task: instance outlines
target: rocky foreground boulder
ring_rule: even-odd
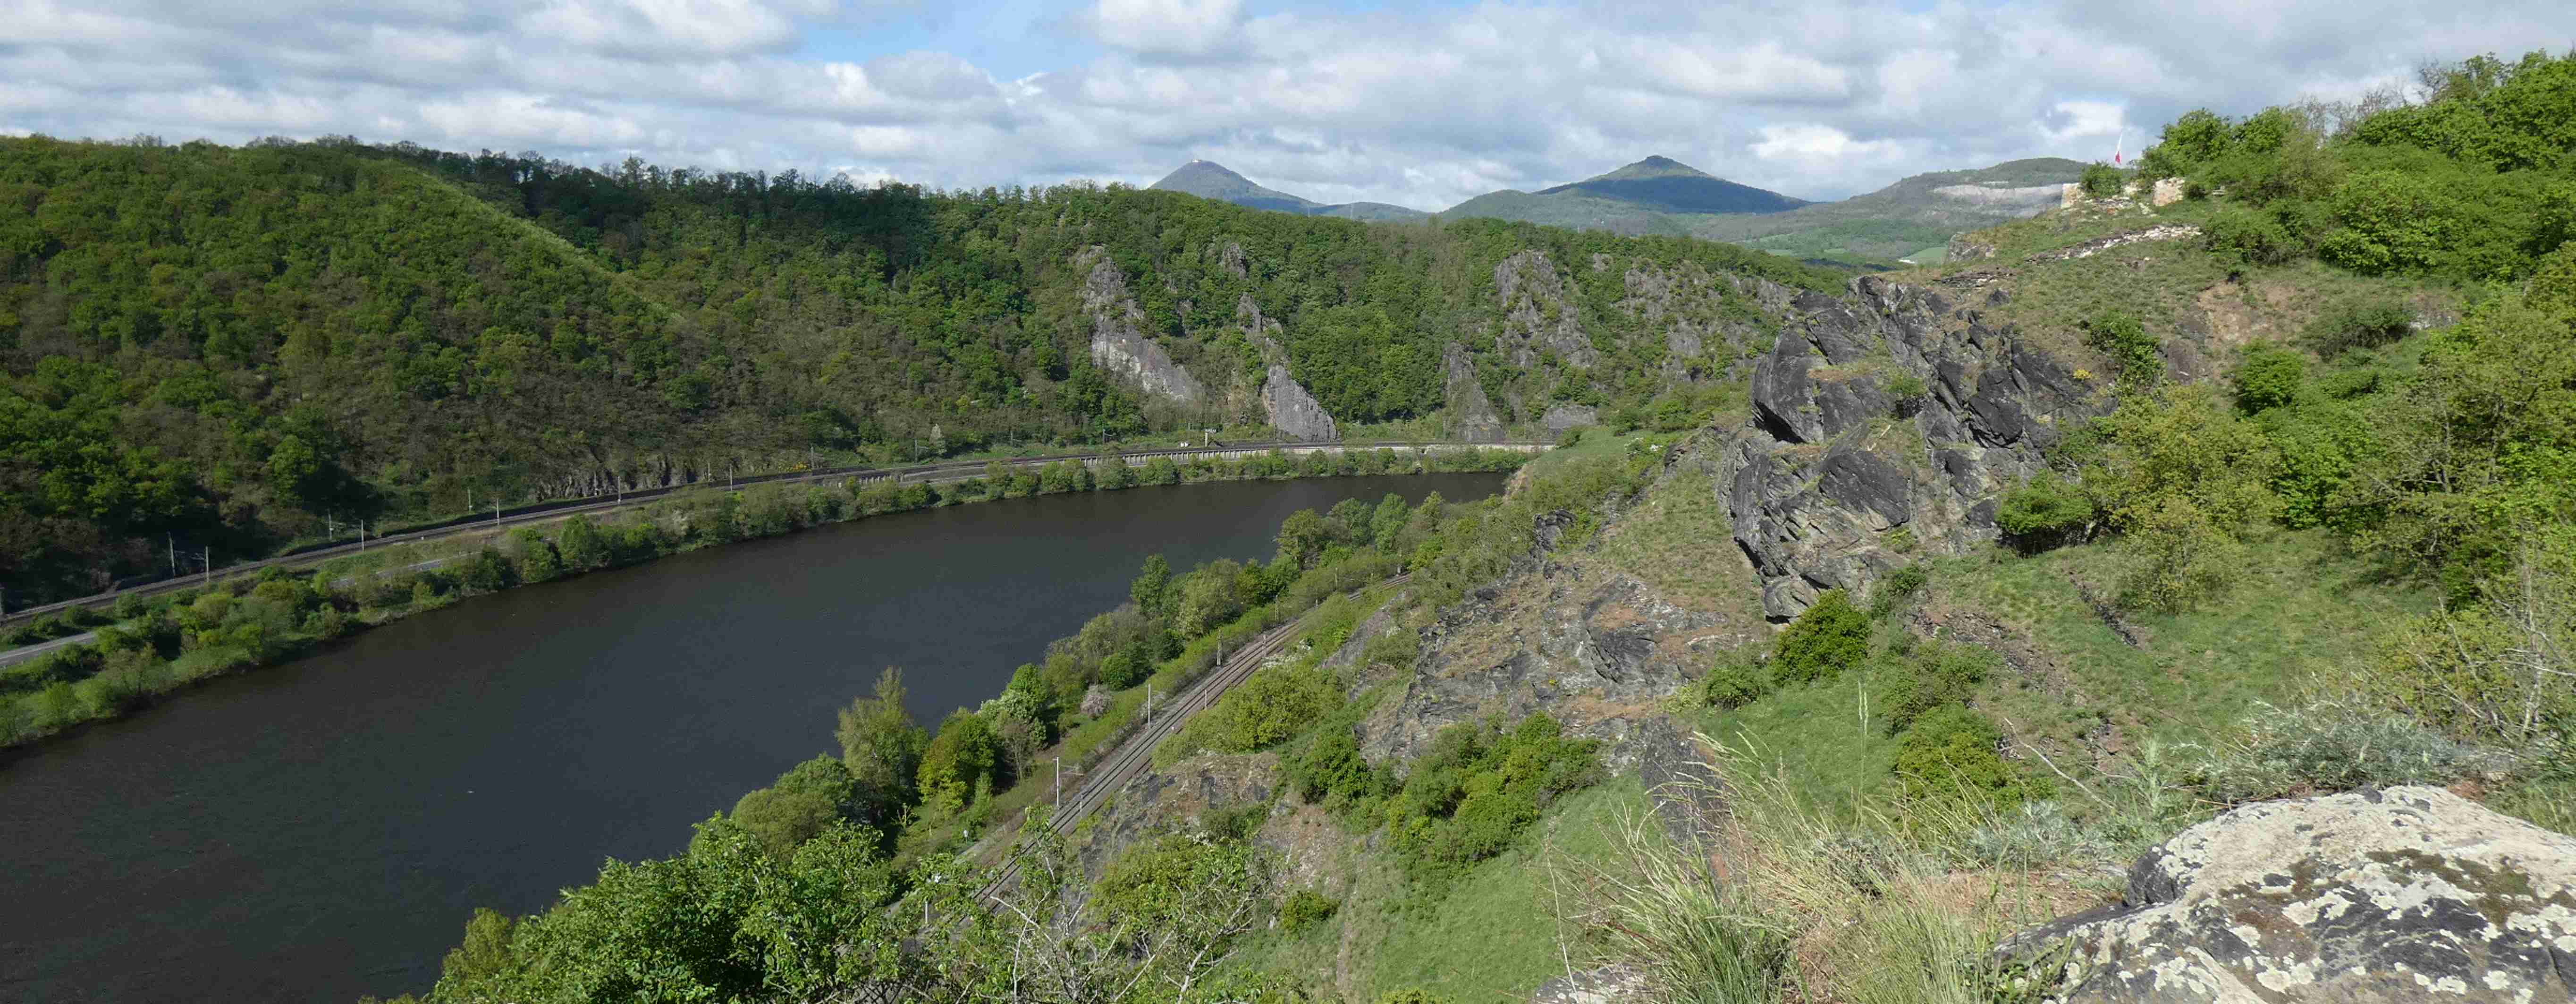
[[[2500,815],[2438,788],[2400,787],[2245,806],[2187,830],[2137,861],[2123,903],[2015,936],[2002,951],[2053,966],[2070,952],[2063,989],[2051,999],[2073,1004],[2275,1004],[2443,1001],[2548,1004],[2576,1001],[2576,839]]]

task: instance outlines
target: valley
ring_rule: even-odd
[[[532,1001],[1995,1004],[2561,1000],[2576,986],[2576,123],[2576,54],[2426,62],[2406,89],[2172,115],[2133,162],[2014,160],[1821,203],[1725,181],[1660,155],[1572,184],[1488,194],[1445,212],[1311,201],[1197,160],[1150,189],[1084,184],[957,190],[358,143],[1,140],[0,305],[0,567],[13,603],[78,600],[195,547],[286,558],[351,518],[432,524],[475,509],[648,491],[645,503],[203,584],[48,627],[95,638],[0,670],[0,723],[30,741],[0,759],[0,803],[22,845],[0,986],[38,998],[282,997],[474,1004]],[[1174,86],[1241,53],[1178,36],[1128,54]],[[2104,109],[2068,102],[2030,128],[2054,136]],[[1332,148],[1301,133],[1234,131],[1232,141]]]

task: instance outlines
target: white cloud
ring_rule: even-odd
[[[1105,44],[1136,52],[1204,55],[1224,46],[1243,19],[1243,0],[1097,0],[1091,14],[1091,28],[1096,38]]]
[[[107,138],[150,132],[173,140],[340,133],[463,149],[532,149],[585,164],[640,156],[679,167],[834,170],[959,187],[1095,178],[1145,183],[1195,155],[1221,161],[1266,184],[1323,201],[1366,199],[1438,209],[1495,188],[1537,189],[1660,153],[1735,180],[1813,199],[1876,189],[1905,174],[2044,155],[2098,158],[2126,133],[2132,151],[2173,115],[2204,104],[2235,115],[2309,94],[2345,96],[2404,77],[2416,61],[2576,40],[2576,9],[2510,0],[2306,0],[1966,5],[1950,0],[1763,0],[1717,7],[1595,0],[1498,0],[1357,12],[1264,6],[1279,0],[1098,0],[1068,20],[1033,11],[1029,0],[984,0],[939,16],[976,29],[966,41],[928,44],[884,15],[915,0],[854,4],[824,0],[398,0],[357,5],[335,0],[210,4],[195,0],[16,0],[0,50],[0,129]],[[1027,52],[975,50],[987,39],[1038,39]],[[1043,71],[996,75],[997,58]]]

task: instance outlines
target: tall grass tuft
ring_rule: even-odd
[[[1827,810],[1802,794],[1779,771],[1763,769],[1749,750],[1724,746],[1700,736],[1724,782],[1680,801],[1724,805],[1723,819],[1703,820],[1703,839],[1672,840],[1651,815],[1629,823],[1622,847],[1607,860],[1582,863],[1558,876],[1567,922],[1589,933],[1595,962],[1626,962],[1649,975],[1658,999],[1698,1002],[1835,1001],[1850,1004],[1989,1004],[2036,994],[2025,967],[1999,962],[1992,949],[2005,934],[2087,905],[2100,898],[2044,873],[2068,856],[2098,857],[2104,842],[2049,808],[1999,808],[1982,799],[1922,798],[1892,809]]]

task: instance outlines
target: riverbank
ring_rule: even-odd
[[[148,597],[132,592],[118,599],[107,624],[95,624],[96,642],[69,645],[0,671],[0,748],[30,743],[89,722],[116,718],[203,680],[292,660],[338,638],[469,597],[717,545],[896,512],[1027,496],[1214,481],[1517,469],[1533,447],[1370,449],[1311,446],[1298,449],[1207,451],[1014,465],[994,460],[980,474],[960,469],[907,482],[901,474],[687,490],[608,512],[580,510],[334,556],[300,568],[279,562],[209,585]]]

